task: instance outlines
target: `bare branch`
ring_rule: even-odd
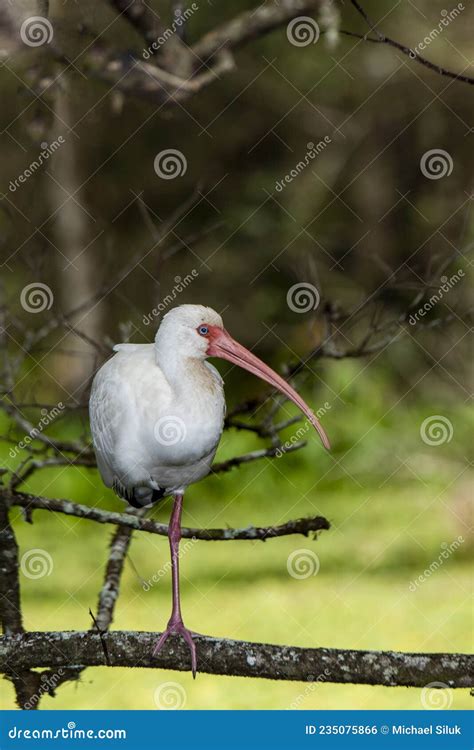
[[[142,37],[148,46],[149,56],[155,56],[159,61],[160,66],[179,75],[187,76],[191,73],[194,56],[182,41],[179,35],[174,33],[166,35],[166,43],[160,45],[157,40],[167,32],[166,26],[148,4],[139,0],[108,0],[114,9],[128,21]]]
[[[146,518],[141,518],[129,513],[118,513],[97,508],[74,503],[68,500],[62,500],[39,497],[22,493],[14,493],[6,491],[2,494],[12,506],[18,506],[26,509],[30,512],[35,509],[39,509],[62,513],[84,519],[107,524],[113,524],[164,536],[168,536],[168,526]],[[259,527],[212,529],[182,528],[182,537],[210,541],[253,540],[262,540],[292,534],[301,534],[306,536],[313,532],[331,528],[328,520],[322,517],[318,517],[294,520],[278,526]]]
[[[96,620],[94,624],[102,631],[107,630],[112,623],[114,610],[119,593],[120,581],[122,574],[126,557],[129,549],[133,533],[133,529],[129,527],[118,526],[112,538],[109,551],[109,555],[105,573],[103,586],[100,592]],[[143,516],[144,510],[130,514],[139,517]]]
[[[199,671],[205,673],[293,681],[367,684],[371,685],[421,687],[434,682],[440,682],[452,688],[470,688],[474,683],[473,668],[474,656],[456,653],[409,653],[293,647],[196,636]],[[18,670],[44,666],[57,667],[79,664],[83,666],[104,666],[105,659],[100,637],[93,632],[34,632],[0,638],[0,671],[10,670],[13,664]],[[172,669],[182,671],[190,671],[189,650],[181,638],[172,636],[157,657],[152,656],[154,646],[161,633],[147,632],[113,631],[104,635],[111,667],[131,667]]]
[[[11,634],[23,631],[20,602],[18,547],[8,516],[8,504],[5,497],[0,497],[0,619],[4,633]]]
[[[19,575],[18,545],[9,520],[7,503],[0,496],[0,620],[3,631],[7,636],[24,632],[21,609]],[[17,704],[24,709],[38,688],[40,676],[28,669],[19,669],[14,665],[4,670],[6,677],[12,681],[15,689]]]
[[[214,464],[210,469],[213,474],[225,472],[244,464],[265,458],[277,458],[284,454],[293,452],[302,448],[307,444],[306,441],[298,441],[286,446],[274,447],[266,449],[256,450],[227,460],[223,462]],[[259,428],[257,426],[254,430],[258,432]]]
[[[193,53],[204,61],[208,60],[222,49],[232,50],[269,33],[303,13],[313,13],[322,5],[322,0],[274,0],[270,3],[265,3],[251,10],[242,13],[203,36],[192,48]]]
[[[220,75],[233,69],[234,65],[231,56],[223,50],[217,57],[213,66],[201,73],[187,76],[175,70],[171,72],[141,60],[131,55],[118,55],[102,43],[95,44],[84,58],[84,70],[102,81],[110,84],[127,95],[134,96],[160,104],[172,104],[186,100],[218,79]],[[59,53],[59,60],[64,57]]]
[[[356,8],[357,12],[363,17],[370,29],[376,35],[375,38],[345,30],[339,30],[341,34],[358,38],[369,42],[381,44],[386,44],[395,48],[411,59],[426,67],[442,76],[448,77],[474,86],[474,78],[458,73],[453,72],[437,64],[433,63],[420,55],[414,50],[380,32],[377,27],[357,0],[351,0],[352,5]]]

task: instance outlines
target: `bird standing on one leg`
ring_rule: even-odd
[[[170,634],[180,634],[190,647],[193,677],[196,673],[196,651],[192,632],[185,627],[181,614],[179,583],[179,548],[183,497],[186,487],[208,475],[222,433],[225,413],[225,404],[222,378],[206,357],[220,357],[238,365],[271,384],[298,406],[318,432],[325,447],[329,449],[329,441],[318,420],[303,400],[287,382],[248,350],[233,339],[224,328],[220,315],[210,308],[198,305],[180,305],[166,314],[157,332],[154,344],[120,344],[114,347],[116,354],[101,367],[94,379],[90,399],[90,421],[98,468],[105,484],[135,507],[147,506],[168,495],[174,495],[174,504],[168,531],[171,554],[173,607],[168,625],[155,646],[154,654],[159,651]]]

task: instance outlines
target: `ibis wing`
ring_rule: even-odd
[[[104,483],[108,486],[112,486],[114,477],[114,460],[120,435],[120,430],[125,418],[126,401],[124,384],[121,379],[114,371],[112,360],[100,369],[93,382],[89,405],[90,422],[93,441],[98,467]]]

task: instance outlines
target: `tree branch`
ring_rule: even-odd
[[[24,633],[21,609],[19,575],[18,545],[9,520],[8,506],[4,498],[0,498],[0,620],[3,631],[7,636]],[[14,685],[17,702],[20,708],[26,707],[32,696],[37,692],[40,680],[40,675],[28,669],[19,669],[15,665],[4,670],[7,677]]]
[[[18,506],[26,509],[30,514],[33,509],[39,509],[62,513],[84,519],[107,524],[113,524],[164,536],[168,536],[168,526],[146,518],[141,518],[130,513],[119,513],[74,503],[68,500],[61,500],[35,496],[24,493],[15,493],[4,491],[3,495],[12,506]],[[331,528],[328,520],[319,516],[310,518],[297,519],[278,526],[216,529],[182,528],[182,537],[208,541],[253,540],[263,540],[293,534],[301,534],[307,536],[311,533]]]
[[[452,688],[469,688],[474,684],[473,665],[474,657],[466,654],[450,653],[408,653],[320,648],[302,648],[196,636],[199,671],[207,673],[293,681],[367,684],[371,685],[421,687],[433,682],[440,682]],[[71,663],[85,666],[104,666],[105,659],[100,637],[93,632],[35,632],[0,637],[0,672],[13,668],[24,669],[35,667],[68,667]],[[151,653],[160,633],[146,632],[114,631],[103,635],[106,642],[111,667],[129,667],[156,668],[190,671],[189,649],[182,639],[174,636],[170,638],[162,652],[155,657]]]
[[[158,39],[168,31],[173,31],[173,27],[166,28],[157,15],[146,3],[139,0],[108,0],[119,15],[123,16],[136,31],[140,34],[147,44],[149,54],[159,59],[160,66],[179,75],[186,76],[191,73],[193,56],[189,50],[176,33],[167,34],[165,44],[158,44]]]
[[[340,30],[341,34],[358,38],[369,42],[381,44],[386,44],[395,48],[411,59],[426,67],[442,76],[448,77],[474,86],[474,78],[453,72],[437,64],[433,63],[420,55],[414,50],[380,32],[376,25],[370,18],[357,0],[351,0],[352,5],[356,8],[357,12],[363,17],[370,29],[376,35],[375,38],[345,30]]]
[[[222,49],[233,50],[272,31],[304,13],[313,13],[322,5],[322,0],[275,0],[270,4],[265,3],[249,11],[245,11],[227,22],[207,33],[192,47],[192,51],[203,61],[207,61]]]

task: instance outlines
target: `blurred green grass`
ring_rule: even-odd
[[[188,490],[182,524],[205,527],[277,524],[300,516],[320,514],[331,520],[332,528],[315,540],[294,536],[260,542],[196,542],[182,556],[182,598],[185,621],[194,630],[211,635],[304,646],[417,651],[470,651],[472,623],[469,599],[471,584],[469,560],[473,537],[469,536],[471,484],[465,466],[465,446],[469,444],[469,425],[465,408],[444,392],[402,403],[382,372],[373,367],[370,378],[359,378],[363,363],[342,363],[330,382],[343,401],[318,391],[318,400],[332,403],[323,421],[335,447],[330,456],[322,452],[316,436],[308,435],[308,448],[276,460],[251,463],[232,473],[211,477]],[[97,668],[85,671],[79,683],[62,685],[55,698],[44,697],[42,708],[154,709],[154,691],[167,680],[181,684],[186,692],[186,708],[330,708],[421,708],[421,690],[347,685],[286,683],[200,674],[195,682],[185,673],[158,670]],[[112,529],[94,523],[36,511],[33,526],[24,522],[17,508],[13,512],[21,552],[34,548],[46,549],[54,561],[51,575],[35,580],[21,577],[25,627],[31,630],[89,629],[89,608],[95,609]],[[113,629],[161,630],[168,620],[170,605],[170,579],[159,572],[169,559],[167,539],[144,533],[135,537],[125,569]],[[44,470],[25,485],[25,490],[121,510],[124,506],[101,483],[96,471],[69,468]],[[428,415],[447,414],[453,426],[453,440],[438,447],[422,443],[419,426]],[[296,549],[313,550],[321,564],[317,575],[299,581],[288,574],[287,557]],[[219,461],[259,445],[251,434],[226,432],[219,451]],[[437,571],[413,591],[408,587],[458,535],[465,540]],[[452,708],[466,708],[471,705],[468,690],[452,691]],[[4,682],[2,704],[6,709],[14,706],[13,690]],[[170,499],[154,510],[154,516],[166,522],[170,509]],[[146,592],[141,583],[157,575],[160,580]]]

